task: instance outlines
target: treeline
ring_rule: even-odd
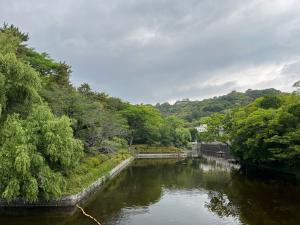
[[[207,124],[207,131],[200,134],[200,139],[204,141],[210,141],[217,140],[229,144],[233,155],[240,159],[242,163],[257,166],[290,171],[295,170],[300,172],[300,91],[299,93],[300,82],[295,82],[294,87],[298,89],[292,94],[279,94],[262,97],[247,105],[230,110],[223,114],[219,113],[215,113],[209,117],[205,117],[201,119],[201,124]]]
[[[246,105],[258,98],[261,97],[274,94],[279,94],[280,91],[270,88],[272,89],[258,90],[254,90],[248,89],[245,93],[234,91],[226,95],[203,100],[201,101],[191,101],[187,99],[181,101],[177,101],[176,103],[172,105],[167,102],[160,104],[156,104],[156,107],[165,115],[174,115],[178,117],[194,124],[197,124],[200,118],[211,115],[213,113],[219,112],[223,112],[227,110],[232,108]]]
[[[20,196],[27,201],[35,201],[40,198],[45,199],[61,198],[65,185],[66,178],[86,155],[101,153],[111,153],[127,147],[133,144],[143,144],[173,146],[182,147],[186,146],[191,136],[183,121],[172,116],[168,117],[163,116],[158,109],[149,105],[132,105],[117,98],[111,97],[104,93],[92,91],[89,85],[85,83],[77,88],[70,83],[71,67],[64,62],[57,62],[49,57],[47,53],[40,53],[26,45],[29,38],[28,34],[22,32],[13,25],[9,26],[5,24],[0,30],[0,183],[0,197],[9,201]]]

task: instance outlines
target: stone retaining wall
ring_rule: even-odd
[[[155,153],[156,154],[152,154],[148,153],[150,154],[144,153],[146,154],[138,154],[137,153],[136,158],[147,158],[149,159],[154,158],[152,159],[159,158],[183,158],[187,157],[187,154],[185,153],[163,153],[159,154]]]

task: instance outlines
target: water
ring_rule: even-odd
[[[104,225],[215,225],[236,224],[259,225],[300,225],[300,185],[291,182],[273,179],[249,177],[239,173],[237,169],[231,168],[225,163],[219,163],[196,159],[182,160],[146,160],[135,160],[130,167],[125,170],[94,195],[83,206],[87,212],[94,216]],[[72,209],[64,210],[59,209],[59,213],[48,210],[32,210],[26,211],[18,210],[4,211],[0,218],[0,225],[90,225],[97,224],[85,217],[77,210]]]

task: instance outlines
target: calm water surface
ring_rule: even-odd
[[[236,170],[232,169],[225,165],[198,159],[174,160],[164,159],[162,160],[137,160],[128,168],[95,194],[83,206],[87,212],[93,215],[104,225],[209,225],[241,224],[252,225],[300,225],[300,185],[287,181],[281,181],[273,179],[267,179],[255,178],[243,175]],[[26,211],[18,210],[2,211],[0,218],[0,224],[7,225],[89,225],[96,224],[75,210],[65,211],[53,212],[49,210],[38,211],[34,210]]]

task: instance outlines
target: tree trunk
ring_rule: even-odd
[[[133,146],[132,145],[134,139],[133,135],[130,137],[129,146]]]

